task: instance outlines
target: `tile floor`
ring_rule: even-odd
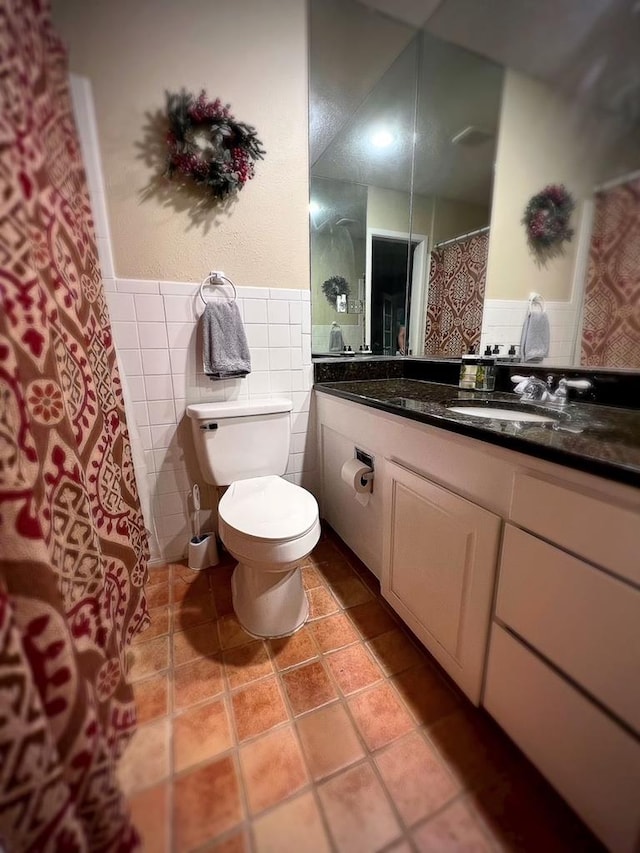
[[[331,531],[326,532],[302,571],[311,609],[309,623],[293,637],[265,642],[245,634],[233,615],[230,590],[231,562],[228,557],[208,572],[195,573],[179,563],[152,570],[148,593],[153,623],[131,649],[131,676],[138,705],[139,727],[120,764],[120,777],[148,852],[213,850],[219,853],[369,853],[375,851],[583,851],[600,849],[585,828],[491,720],[468,703],[382,601],[377,581]]]

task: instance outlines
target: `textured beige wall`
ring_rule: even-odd
[[[496,161],[487,275],[486,298],[524,300],[534,290],[548,300],[568,301],[571,297],[576,251],[579,242],[576,235],[570,243],[565,243],[563,254],[540,264],[529,249],[524,226],[520,223],[529,198],[551,183],[564,183],[577,201],[571,223],[577,234],[584,199],[589,197],[595,182],[598,154],[592,127],[574,106],[543,84],[511,70],[506,70]]]
[[[487,226],[490,220],[490,209],[486,206],[451,200],[437,197],[435,203],[433,230],[433,243],[454,238],[472,230]]]
[[[305,0],[234,0],[228,3],[193,0],[178,3],[173,0],[54,0],[54,21],[69,50],[71,70],[89,77],[93,86],[117,276],[130,278],[199,281],[210,268],[223,269],[237,284],[295,288],[309,287],[307,112],[307,25]],[[256,126],[267,150],[267,158],[256,166],[256,177],[243,188],[236,203],[220,213],[209,207],[200,218],[194,215],[194,201],[171,183],[157,180],[158,165],[147,162],[155,146],[163,154],[163,140],[158,132],[146,136],[149,115],[164,109],[164,91],[183,87],[197,94],[203,86],[210,95],[231,103],[235,117]]]

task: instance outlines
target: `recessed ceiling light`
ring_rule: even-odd
[[[319,213],[322,209],[322,206],[316,201],[312,199],[309,204],[309,213],[312,215]]]
[[[374,147],[379,148],[386,148],[392,145],[395,140],[394,136],[388,129],[382,128],[373,132],[371,136],[371,142]]]

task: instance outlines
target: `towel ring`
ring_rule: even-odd
[[[535,304],[540,308],[541,312],[545,312],[545,304],[544,299],[539,293],[531,292],[529,298],[529,310],[531,310]]]
[[[204,289],[207,284],[217,285],[222,287],[229,286],[233,289],[233,301],[237,301],[237,290],[235,285],[222,271],[212,271],[203,280],[200,286],[199,293],[201,299],[206,306],[208,301],[205,297],[204,293]]]

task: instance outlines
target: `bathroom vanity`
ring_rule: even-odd
[[[634,851],[640,837],[640,468],[639,413],[592,406],[569,406],[553,424],[527,426],[456,415],[446,403],[461,396],[454,386],[401,379],[317,384],[315,396],[322,483],[322,515],[380,580],[384,597],[474,704],[482,704],[611,850]],[[367,501],[358,501],[339,473],[358,447],[374,457],[374,489]]]

